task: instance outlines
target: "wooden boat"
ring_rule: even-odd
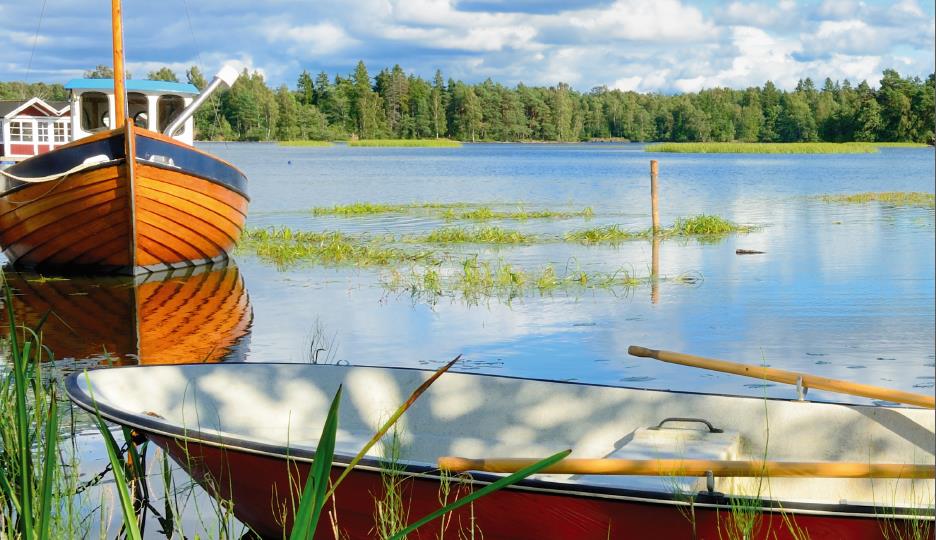
[[[114,80],[72,81],[72,142],[26,160],[0,172],[6,181],[0,192],[0,243],[7,258],[18,267],[71,272],[137,274],[227,260],[243,227],[247,208],[246,177],[234,165],[192,147],[193,115],[210,93],[224,84],[231,85],[238,73],[225,67],[200,96],[193,99],[194,86],[158,81],[131,81],[129,95],[123,79],[123,51],[118,0],[114,0]]]
[[[136,277],[74,277],[69,279],[47,278],[33,274],[5,271],[4,277],[14,292],[13,310],[18,323],[34,329],[41,323],[42,343],[58,359],[97,360],[104,364],[154,364],[243,360],[252,320],[252,312],[242,276],[234,264],[201,266],[182,270],[160,272]]]
[[[395,467],[407,475],[399,488],[410,523],[439,507],[447,485],[448,500],[496,480],[513,462],[489,459],[475,460],[443,456],[541,458],[570,447],[578,461],[559,462],[557,468],[485,497],[458,511],[445,525],[437,519],[409,537],[422,538],[475,534],[487,539],[723,538],[738,532],[744,515],[753,516],[753,538],[829,538],[874,539],[896,536],[894,531],[933,533],[934,469],[934,410],[918,408],[811,402],[638,389],[447,372],[425,392],[399,423],[401,441]],[[263,537],[280,538],[291,525],[290,472],[306,477],[331,397],[343,385],[333,479],[410,392],[430,377],[431,372],[414,369],[284,364],[219,364],[117,368],[68,378],[67,393],[80,407],[91,409],[91,388],[104,418],[135,429],[164,449],[198,481],[234,502],[234,514]],[[340,486],[325,512],[334,512],[342,538],[374,538],[375,500],[384,495],[382,451],[374,448]],[[458,478],[440,474],[439,466],[480,471]],[[333,538],[332,528],[321,525],[318,538]]]

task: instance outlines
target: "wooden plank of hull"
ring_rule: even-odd
[[[128,189],[126,168],[119,163],[75,173],[60,181],[27,185],[0,198],[0,242],[8,259],[18,266],[38,268],[48,267],[138,273],[226,259],[238,239],[246,218],[247,200],[245,196],[220,184],[181,171],[165,169],[138,161],[135,168],[133,189]],[[130,192],[134,198],[132,207],[128,204]]]
[[[724,497],[695,501],[695,536],[688,516],[689,508],[664,500],[611,498],[567,492],[506,489],[483,498],[453,514],[445,532],[438,519],[418,530],[411,538],[439,538],[444,532],[454,537],[472,532],[487,539],[561,539],[602,540],[609,538],[730,538],[733,525],[730,504]],[[289,491],[296,478],[305,478],[309,472],[308,462],[287,462],[283,459],[174,439],[148,432],[148,437],[164,449],[202,485],[220,486],[222,498],[235,501],[234,514],[266,538],[284,537],[282,518],[273,508],[281,509],[289,516]],[[795,539],[791,529],[796,528],[813,538],[883,539],[895,528],[909,526],[909,520],[878,519],[843,515],[788,513],[763,509],[754,538]],[[342,538],[365,539],[374,538],[376,507],[374,502],[386,494],[379,469],[357,469],[343,482],[323,514],[336,510]],[[410,522],[439,508],[440,479],[431,477],[409,477],[398,485]],[[452,478],[449,502],[477,487]],[[316,538],[331,538],[333,532],[321,523]],[[333,481],[345,468],[341,465],[332,468]],[[273,493],[283,494],[274,500]]]
[[[215,183],[179,172],[142,164],[137,165],[135,198],[137,217],[137,264],[144,267],[159,266],[176,266],[187,261],[204,261],[225,258],[233,248],[245,220],[247,201],[243,196]]]
[[[0,242],[4,246],[6,256],[17,265],[29,267],[67,266],[92,261],[95,266],[109,269],[126,268],[130,263],[129,234],[126,219],[126,190],[122,185],[122,166],[115,165],[76,173],[53,185],[45,183],[30,185],[0,199]],[[122,241],[125,247],[118,248]]]

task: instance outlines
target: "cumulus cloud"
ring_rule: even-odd
[[[475,83],[489,77],[501,82],[552,85],[562,81],[584,90],[600,85],[627,90],[674,92],[719,86],[744,87],[772,80],[781,87],[792,87],[800,77],[867,79],[873,83],[883,68],[896,67],[904,74],[925,76],[935,68],[932,52],[936,38],[933,3],[903,0],[890,4],[869,0],[822,0],[818,3],[789,0],[734,0],[725,4],[670,0],[519,0],[349,0],[331,3],[290,0],[268,3],[245,0],[205,0],[187,5],[183,14],[178,7],[158,2],[126,5],[126,46],[130,68],[138,77],[165,64],[181,75],[187,66],[198,63],[208,74],[227,61],[262,72],[271,84],[294,84],[300,70],[349,73],[360,58],[374,71],[398,63],[409,72],[430,78],[437,68],[452,77]],[[72,0],[46,13],[28,78],[62,81],[98,64],[110,64],[108,11],[91,0]],[[37,26],[41,4],[0,0],[0,44],[7,53],[0,67],[0,79],[23,79]]]

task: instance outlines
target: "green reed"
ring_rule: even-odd
[[[644,149],[645,152],[684,153],[721,153],[744,154],[862,154],[878,152],[878,145],[870,143],[752,143],[730,142],[701,142],[697,143],[664,143],[647,145]]]

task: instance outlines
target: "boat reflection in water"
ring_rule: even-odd
[[[34,329],[42,320],[42,342],[56,358],[88,359],[117,364],[164,364],[236,361],[244,359],[252,320],[252,312],[242,276],[235,264],[203,266],[133,277],[85,277],[53,278],[5,269],[5,277],[14,291],[14,312],[18,323]]]

